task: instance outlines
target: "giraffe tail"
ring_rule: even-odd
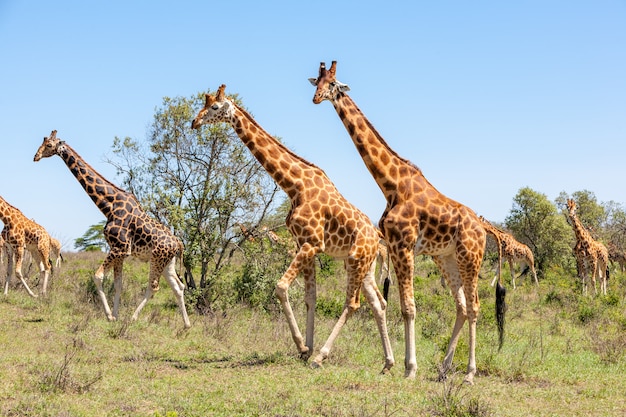
[[[387,276],[384,281],[383,286],[383,296],[384,300],[388,302],[388,297],[391,281],[389,277],[390,276]]]
[[[526,265],[525,269],[522,271],[518,277],[519,278],[520,278],[526,275],[530,270],[530,266]]]
[[[499,336],[499,342],[498,351],[502,348],[504,341],[505,314],[507,309],[506,302],[505,303],[506,290],[504,286],[498,281],[496,288],[496,304],[495,308],[497,325]]]

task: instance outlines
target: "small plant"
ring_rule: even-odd
[[[84,343],[78,339],[74,339],[72,346],[66,346],[66,351],[63,359],[60,365],[55,369],[51,369],[43,373],[40,385],[41,392],[64,393],[77,393],[81,394],[87,392],[97,382],[102,378],[102,374],[98,373],[94,378],[86,382],[82,383],[78,381],[73,377],[71,372],[72,364],[76,361],[77,347]]]
[[[458,374],[454,373],[446,378],[442,381],[442,388],[440,396],[431,398],[431,412],[433,416],[446,417],[487,417],[493,415],[493,413],[488,405],[476,397],[468,397],[468,393],[463,391],[466,385],[458,380]]]
[[[579,306],[578,313],[578,320],[582,323],[589,323],[595,316],[595,311],[592,305],[583,301]]]

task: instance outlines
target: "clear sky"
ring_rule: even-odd
[[[438,190],[496,222],[503,221],[511,210],[513,199],[521,187],[529,187],[553,200],[562,191],[592,190],[600,202],[626,203],[626,0],[434,1],[138,1],[32,1],[0,0],[0,109],[2,153],[0,195],[63,242],[65,250],[73,250],[73,240],[104,218],[58,156],[33,163],[33,156],[41,142],[53,129],[102,175],[119,184],[114,168],[106,162],[115,136],[144,140],[156,109],[164,97],[189,96],[226,84],[228,93],[237,93],[260,124],[301,156],[324,169],[345,197],[377,222],[384,208],[384,200],[330,103],[312,104],[314,89],[306,79],[317,75],[320,61],[338,60],[337,78],[351,87],[350,95],[393,149],[416,164]]]

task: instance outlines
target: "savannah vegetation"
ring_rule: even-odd
[[[312,369],[299,358],[273,288],[290,261],[294,246],[283,224],[290,203],[227,126],[208,126],[193,132],[189,123],[202,103],[202,93],[190,98],[165,98],[157,111],[145,142],[115,137],[111,163],[117,167],[122,187],[134,192],[148,212],[172,229],[185,242],[185,257],[179,273],[187,285],[186,301],[193,327],[185,331],[170,290],[163,286],[133,323],[128,320],[147,284],[148,266],[130,259],[124,265],[124,288],[119,322],[106,321],[91,278],[104,258],[101,224],[93,225],[64,256],[65,262],[54,271],[47,297],[32,299],[18,285],[1,298],[0,414],[8,416],[277,416],[602,416],[626,414],[626,389],[622,383],[626,368],[626,275],[617,263],[611,266],[608,296],[584,295],[572,253],[574,235],[562,208],[569,196],[577,201],[579,217],[597,239],[622,252],[626,246],[626,211],[616,202],[598,202],[591,190],[563,193],[554,201],[527,186],[514,195],[511,211],[501,226],[534,251],[540,286],[536,287],[526,275],[513,292],[507,267],[502,269],[508,304],[505,344],[499,352],[491,278],[498,258],[493,241],[489,239],[479,282],[481,304],[476,349],[478,371],[474,387],[462,384],[467,358],[467,330],[463,331],[454,362],[458,367],[444,382],[436,381],[455,317],[453,299],[440,282],[440,273],[429,257],[417,257],[415,275],[417,378],[404,379],[404,332],[396,286],[391,287],[387,318],[396,364],[389,375],[379,375],[384,361],[377,329],[366,302],[346,323],[323,369]],[[319,349],[341,312],[345,296],[344,265],[321,254],[317,263],[318,289],[315,348]],[[303,288],[297,280],[290,290],[290,299],[302,329],[304,316]],[[37,275],[31,269],[28,280],[38,289]],[[105,280],[107,291],[113,292],[111,279]],[[269,239],[272,230],[280,240]]]

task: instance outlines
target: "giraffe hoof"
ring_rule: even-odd
[[[311,354],[310,350],[308,348],[304,348],[307,349],[300,352],[300,359],[306,362],[310,358]]]
[[[315,360],[311,362],[310,367],[313,369],[322,369],[323,367],[322,363],[317,361],[318,360]]]

